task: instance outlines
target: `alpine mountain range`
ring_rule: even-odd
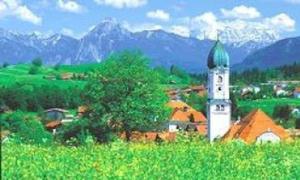
[[[4,29],[0,29],[0,64],[6,62],[10,64],[29,63],[35,58],[39,57],[43,59],[44,64],[52,65],[59,64],[79,64],[100,62],[112,53],[124,50],[139,50],[151,59],[151,65],[156,66],[170,67],[171,65],[175,65],[184,69],[190,72],[196,73],[206,69],[206,59],[210,49],[213,45],[215,41],[207,39],[201,40],[191,37],[184,37],[161,30],[150,30],[139,32],[131,32],[114,20],[106,20],[100,23],[79,39],[60,34],[56,34],[46,37],[40,36],[36,34],[21,34],[9,31]],[[261,68],[268,68],[292,63],[296,61],[300,63],[300,37],[279,40],[276,35],[266,33],[250,32],[244,37],[251,37],[251,39],[244,39],[240,38],[241,35],[228,29],[220,34],[220,38],[224,44],[230,56],[230,62],[234,69]]]

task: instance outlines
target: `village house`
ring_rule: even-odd
[[[84,106],[79,106],[77,109],[77,117],[79,118],[83,117],[84,114],[88,111],[88,107],[83,105]]]
[[[46,118],[46,120],[52,121],[56,120],[60,120],[60,121],[65,118],[66,115],[69,111],[59,108],[50,108],[52,109],[48,109],[44,111]]]
[[[287,84],[276,84],[278,85],[274,85],[273,90],[274,88],[274,92],[276,96],[286,96],[290,93],[286,90]]]
[[[71,80],[74,76],[74,74],[72,73],[64,73],[60,75],[60,79],[63,80]]]
[[[261,88],[257,86],[251,85],[246,87],[245,87],[241,89],[241,96],[245,96],[249,94],[256,94],[260,92],[261,90]]]
[[[293,93],[295,99],[296,98],[300,98],[300,87],[296,87]]]
[[[182,90],[183,94],[188,95],[192,94],[190,93],[195,93],[199,95],[201,97],[205,96],[207,93],[206,89],[204,85],[200,85],[198,86],[192,86],[186,89]]]
[[[0,114],[9,112],[10,110],[8,106],[4,105],[0,105]]]
[[[290,137],[283,127],[276,125],[272,119],[262,111],[260,109],[256,109],[251,112],[241,120],[234,123],[229,130],[225,135],[223,138],[226,142],[226,140],[238,139],[243,141],[247,143],[262,142],[278,142],[282,140],[288,140]]]
[[[45,115],[46,125],[45,124],[46,129],[50,131],[54,134],[57,132],[57,128],[61,127],[63,124],[72,122],[76,118],[71,114],[69,114],[69,111],[63,109],[57,108],[52,108],[44,111]]]
[[[170,121],[168,123],[168,128],[169,132],[186,131],[197,131],[201,134],[205,135],[207,126],[206,125],[206,117],[200,112],[196,111],[196,110],[185,103],[181,101],[169,101],[168,106],[172,108],[172,113],[170,117]]]

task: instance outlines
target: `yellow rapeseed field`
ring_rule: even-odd
[[[8,179],[99,179],[211,179],[300,179],[300,142],[299,140],[288,143],[269,144],[259,145],[246,145],[240,142],[222,143],[210,144],[202,140],[200,141],[164,143],[160,144],[150,143],[129,143],[117,142],[106,145],[94,145],[75,147],[69,147],[54,145],[49,147],[32,145],[20,145],[9,143],[2,145],[1,176],[3,180]]]

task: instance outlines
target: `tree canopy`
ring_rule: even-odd
[[[101,128],[105,127],[114,132],[125,132],[128,139],[131,132],[135,130],[141,131],[145,131],[150,129],[157,128],[166,120],[169,114],[169,109],[165,106],[169,99],[160,84],[160,78],[158,73],[150,68],[148,64],[148,59],[139,52],[125,52],[113,55],[108,58],[90,78],[85,90],[85,94],[84,99],[90,110],[88,117],[90,126],[101,126]]]

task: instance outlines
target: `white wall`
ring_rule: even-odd
[[[272,132],[266,132],[264,133],[258,137],[257,136],[257,141],[255,141],[259,143],[264,142],[278,142],[280,141],[280,137],[275,134]]]

